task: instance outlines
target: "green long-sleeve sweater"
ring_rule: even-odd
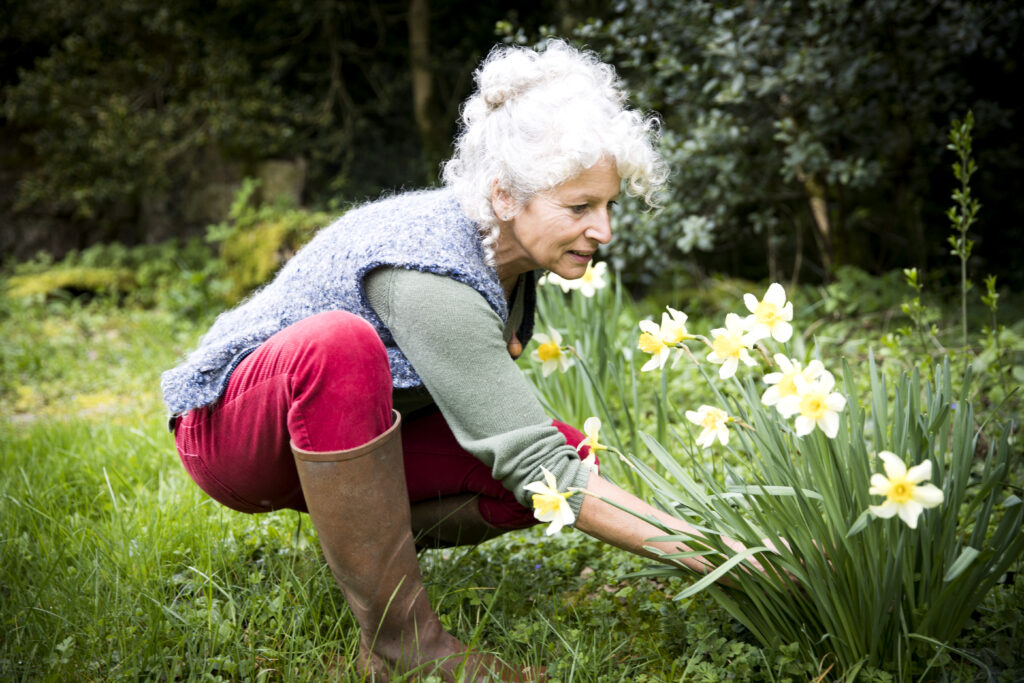
[[[531,508],[530,493],[522,488],[530,482],[542,480],[541,465],[553,473],[562,492],[571,487],[585,487],[589,473],[542,408],[531,387],[508,352],[507,343],[522,318],[521,296],[516,296],[505,325],[479,292],[464,284],[437,274],[396,268],[382,268],[372,272],[364,282],[369,303],[391,331],[398,346],[423,381],[427,394],[421,390],[395,390],[395,408],[404,413],[434,402],[441,411],[460,445],[491,468],[493,475],[524,505]],[[578,513],[582,494],[568,498],[574,513]]]

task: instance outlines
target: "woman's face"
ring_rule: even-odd
[[[576,279],[583,275],[598,246],[611,240],[610,213],[620,193],[620,178],[613,160],[605,158],[576,176],[549,190],[536,195],[508,221],[502,220],[503,210],[508,211],[510,206],[496,198],[494,204],[501,230],[496,256],[499,272],[514,275],[539,268],[549,270],[566,279]]]

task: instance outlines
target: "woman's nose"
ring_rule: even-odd
[[[606,244],[610,241],[612,236],[610,224],[610,211],[606,208],[593,212],[591,221],[584,233],[585,236],[596,241],[601,244]]]

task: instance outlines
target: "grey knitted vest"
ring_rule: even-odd
[[[183,364],[163,373],[161,382],[165,403],[174,415],[216,402],[225,389],[232,370],[247,355],[276,332],[311,315],[330,310],[346,310],[372,323],[388,352],[395,389],[417,387],[423,383],[395,343],[393,337],[367,301],[362,278],[370,271],[383,265],[442,274],[477,289],[504,322],[508,317],[507,303],[494,268],[486,264],[477,225],[466,217],[451,192],[445,189],[407,193],[376,201],[352,210],[322,230],[287,263],[272,281],[237,307],[220,315]],[[524,318],[517,335],[525,346],[532,334],[535,305],[535,275],[529,272],[524,280]]]

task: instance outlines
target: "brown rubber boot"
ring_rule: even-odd
[[[510,669],[496,659],[485,655],[467,655],[465,646],[445,631],[432,608],[422,582],[413,539],[401,449],[400,416],[396,411],[393,425],[387,431],[361,447],[335,452],[308,452],[291,445],[305,499],[327,561],[360,627],[360,671],[372,681],[389,681],[392,675],[415,671],[440,674],[447,681],[528,680],[519,672]]]
[[[500,535],[509,531],[489,524],[480,513],[477,494],[462,494],[417,502],[411,506],[411,520],[417,548],[443,548],[461,545],[475,545]]]

